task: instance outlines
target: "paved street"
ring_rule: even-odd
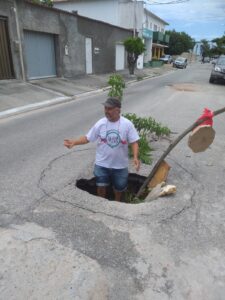
[[[91,178],[94,159],[95,145],[89,144],[68,150],[63,147],[63,139],[83,135],[103,113],[101,104],[107,96],[107,91],[102,91],[97,94],[89,94],[74,101],[40,109],[0,120],[0,179],[1,191],[0,214],[0,299],[48,299],[115,300],[179,300],[223,300],[225,293],[225,187],[224,179],[225,161],[225,138],[224,133],[225,113],[214,118],[215,140],[206,152],[195,154],[187,147],[187,136],[176,146],[166,159],[171,166],[167,183],[176,185],[177,191],[174,196],[159,198],[151,203],[131,204],[119,203],[91,195],[74,187],[78,178]],[[150,116],[172,129],[171,140],[173,140],[198,118],[205,107],[214,110],[224,107],[224,85],[212,85],[208,83],[211,65],[207,64],[203,65],[196,63],[183,70],[178,70],[156,77],[131,83],[125,89],[122,112],[133,112],[141,116]],[[153,157],[155,162],[169,144],[168,139],[162,139],[151,144],[154,148]],[[141,165],[140,175],[148,175],[152,166]],[[130,171],[134,171],[130,165]]]
[[[36,80],[32,80],[28,82],[17,80],[0,80],[0,118],[4,118],[18,113],[25,112],[48,106],[66,102],[75,101],[80,98],[89,95],[97,94],[109,88],[108,81],[111,75],[116,73],[108,73],[106,74],[96,74],[80,76],[75,78],[48,78]],[[164,66],[157,68],[145,68],[141,70],[135,69],[135,76],[130,76],[128,70],[118,71],[117,74],[121,75],[126,83],[128,84],[141,79],[155,77],[175,71],[171,65],[164,64]]]

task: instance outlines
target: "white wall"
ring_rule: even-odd
[[[152,57],[152,39],[145,39],[145,42],[146,50],[144,54],[144,61],[145,63],[149,61],[151,61]]]
[[[157,30],[155,31],[163,32],[164,34],[165,30],[165,25],[161,22],[157,20],[153,20],[154,25],[158,26],[157,27]]]
[[[154,31],[154,25],[156,25],[157,29],[156,31],[165,32],[165,24],[156,18],[154,18],[154,16],[146,14],[145,15],[145,24],[144,28],[145,27],[153,31]]]
[[[108,1],[102,0],[98,1],[88,0],[84,0],[86,1],[78,2],[54,3],[54,7],[64,10],[69,11],[77,11],[79,15],[98,20],[118,26],[118,2],[113,0],[106,0]]]
[[[57,3],[54,3],[54,7],[62,9],[68,11],[78,11],[79,15],[102,21],[114,25],[129,29],[134,29],[135,26],[137,31],[141,32],[142,28],[144,27],[154,31],[154,25],[158,26],[157,27],[157,31],[165,32],[165,24],[156,18],[151,14],[146,14],[144,10],[144,5],[143,1],[137,1],[135,2],[131,0],[127,2],[118,0],[84,0],[86,1],[73,2],[73,1]],[[134,12],[134,7],[135,9],[135,15]]]
[[[141,31],[142,27],[144,13],[143,4],[142,2],[136,2],[136,6],[134,2],[130,2],[128,3],[120,3],[119,6],[119,21],[118,25],[132,30],[136,27],[136,29],[139,33]],[[135,8],[135,12],[134,10]]]
[[[102,21],[110,24],[128,29],[132,29],[133,31],[135,25],[137,31],[141,31],[142,27],[144,13],[144,9],[143,2],[136,2],[136,3],[131,0],[129,2],[117,0],[84,0],[86,1],[74,2],[54,3],[54,7],[64,10],[69,11],[78,11],[79,15]],[[134,12],[134,7],[135,9],[135,15]]]

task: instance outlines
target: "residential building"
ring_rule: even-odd
[[[126,38],[132,35],[133,31],[100,21],[80,16],[74,13],[69,12],[32,3],[28,0],[18,0],[10,1],[0,0],[0,79],[9,79],[13,78],[27,80],[49,77],[65,77],[70,78],[84,74],[113,72],[125,68],[125,53],[122,41]]]
[[[145,63],[151,61],[152,57],[159,58],[164,52],[164,48],[168,46],[169,40],[169,36],[165,34],[165,27],[168,23],[152,13],[146,7],[144,1],[126,0],[53,0],[54,7],[56,7],[70,12],[75,11],[80,15],[99,20],[118,26],[132,30],[134,35],[138,34],[144,41],[146,48],[145,54],[138,59],[137,67],[142,68],[144,62]]]

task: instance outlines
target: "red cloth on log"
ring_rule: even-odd
[[[205,121],[198,125],[200,126],[209,125],[209,126],[213,126],[213,118],[214,114],[213,111],[212,111],[207,108],[205,108],[203,113],[197,120],[197,121],[200,120],[207,118]]]

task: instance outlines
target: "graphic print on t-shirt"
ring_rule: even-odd
[[[108,130],[106,136],[106,141],[107,145],[111,147],[112,148],[114,148],[118,146],[121,141],[121,139],[118,131],[116,130]]]

